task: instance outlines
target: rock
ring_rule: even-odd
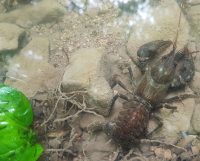
[[[173,41],[177,32],[178,27],[178,23],[180,11],[179,7],[175,1],[173,0],[170,0],[166,1],[160,1],[160,5],[156,6],[153,8],[149,8],[147,11],[148,16],[149,17],[145,18],[138,13],[132,18],[134,27],[131,34],[127,44],[127,49],[129,53],[136,61],[137,58],[137,54],[136,56],[137,51],[141,45],[142,46],[145,43],[155,40],[169,40],[169,39]],[[179,35],[178,36],[177,49],[183,48],[185,44],[186,44],[189,37],[189,29],[190,31],[189,25],[185,18],[183,14],[182,14],[181,18]]]
[[[156,156],[160,158],[162,158],[166,160],[171,160],[172,158],[172,154],[170,150],[168,148],[167,150],[160,148],[156,148],[154,151]]]
[[[179,134],[182,131],[188,131],[190,127],[190,122],[193,112],[195,106],[195,102],[194,98],[189,98],[179,102],[171,103],[169,104],[177,107],[177,111],[172,112],[171,110],[163,108],[160,112],[159,114],[163,121],[163,125],[160,131],[156,134],[155,133],[155,137],[165,137],[165,142],[172,143],[174,143],[180,137]],[[192,94],[193,93],[188,87],[184,93],[183,91],[174,93],[167,97],[171,97],[175,95],[178,95],[186,93],[188,94],[188,93]]]
[[[74,53],[72,55],[70,63],[67,67],[64,74],[62,82],[62,91],[66,92],[82,90],[87,90],[88,94],[87,96],[87,100],[88,106],[94,108],[94,110],[103,115],[108,115],[109,110],[109,106],[111,102],[113,95],[112,91],[109,85],[104,76],[106,71],[102,69],[106,66],[104,60],[105,55],[101,49],[89,48],[84,48],[86,49],[81,49]],[[107,68],[107,71],[109,71],[109,68]]]
[[[67,67],[64,74],[62,82],[63,91],[68,92],[66,91],[82,90],[87,89],[90,84],[90,79],[98,77],[99,74],[100,78],[102,76],[101,67],[101,60],[103,56],[103,52],[101,49],[89,48],[83,48],[85,49],[81,49],[72,54],[72,56],[70,59],[70,63]]]
[[[110,87],[107,81],[102,77],[103,78],[96,78],[93,80],[91,80],[91,82],[90,86],[88,90],[88,103],[93,107],[95,111],[104,115],[110,114],[109,113],[110,109],[109,105],[111,104],[111,100],[113,96],[113,92]]]
[[[195,70],[198,72],[200,72],[200,56],[199,52],[193,55],[195,56],[192,57],[196,58],[194,60]],[[195,51],[200,51],[200,42],[198,41],[194,42],[196,43],[196,49],[192,50]]]
[[[192,152],[194,155],[198,155],[200,151],[199,147],[197,146],[192,146],[191,148]]]
[[[51,22],[57,20],[57,19],[65,14],[65,8],[60,5],[59,3],[54,0],[43,0],[43,1],[27,5],[19,8],[8,13],[2,14],[0,16],[0,22],[5,22],[14,23],[22,27],[26,28],[30,28],[35,25],[43,23]]]
[[[100,133],[100,134],[96,136],[89,140],[88,141],[89,136],[83,136],[84,139],[85,137],[83,144],[83,148],[85,152],[87,158],[89,158],[89,160],[96,161],[108,160],[109,156],[112,155],[113,151],[117,150],[116,149],[115,145],[113,145],[110,141],[109,143],[109,139],[104,133]]]
[[[26,34],[24,29],[21,28],[13,24],[5,23],[0,23],[0,54],[2,53],[9,52],[17,50],[20,46],[21,43],[22,45],[22,41]]]
[[[102,117],[98,117],[92,114],[85,113],[83,114],[79,117],[79,124],[81,129],[87,129],[91,123],[98,122],[105,122],[105,119]]]
[[[199,118],[200,114],[200,104],[197,104],[194,109],[194,110],[191,120],[191,127],[189,131],[191,132],[189,133],[195,134],[193,133],[198,134],[200,133],[200,116]]]
[[[7,76],[5,83],[17,88],[23,92],[29,97],[33,97],[39,90],[41,92],[49,89],[53,89],[57,86],[59,77],[59,73],[57,72],[55,68],[48,63],[49,49],[49,41],[47,38],[41,37],[33,37],[32,39],[27,46],[20,51],[20,53],[15,55],[14,57],[10,58]]]
[[[49,142],[49,146],[54,149],[58,149],[61,145],[61,141],[57,138],[53,139],[52,138]]]
[[[190,85],[190,88],[196,93],[200,93],[200,86],[199,82],[200,78],[200,73],[199,72],[195,72],[195,74],[193,80]]]
[[[187,18],[193,29],[193,31],[195,34],[196,37],[197,35],[199,39],[200,37],[200,16],[199,18],[200,10],[200,0],[189,0],[191,1],[187,0],[189,1],[185,1],[187,7],[184,7],[183,10],[185,11]]]
[[[26,4],[31,3],[32,0],[2,0],[4,1],[3,4],[6,9],[7,13],[8,12],[13,9],[15,9],[19,7],[20,7],[21,4],[25,5]]]

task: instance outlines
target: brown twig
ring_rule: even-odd
[[[49,122],[53,117],[60,101],[62,100],[70,102],[73,106],[73,107],[78,109],[78,110],[75,114],[71,115],[69,115],[66,117],[62,118],[58,118],[53,121],[56,122],[60,122],[68,120],[72,118],[75,118],[79,116],[82,112],[87,113],[89,113],[95,115],[99,117],[104,117],[100,115],[93,111],[93,108],[88,108],[85,101],[85,93],[86,95],[87,91],[74,91],[67,93],[62,92],[61,89],[61,84],[60,82],[55,92],[56,94],[56,99],[57,99],[55,103],[54,107],[51,113],[47,119],[40,125],[43,126]],[[82,103],[81,103],[75,99],[77,99],[77,95],[83,96],[82,97]],[[71,108],[70,109],[71,111]]]
[[[74,156],[77,156],[77,154],[68,149],[47,149],[46,148],[45,153],[58,152],[66,152]]]

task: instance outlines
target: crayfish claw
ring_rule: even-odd
[[[172,41],[168,40],[164,41],[165,40],[156,40],[151,42],[150,42],[143,45],[138,49],[137,54],[138,60],[138,62],[139,60],[138,65],[142,72],[143,70],[144,72],[146,65],[147,67],[147,65],[154,57],[163,52],[172,44]]]

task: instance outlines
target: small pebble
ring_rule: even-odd
[[[49,146],[52,148],[57,149],[60,147],[61,141],[56,138],[55,139],[51,139],[49,142]]]
[[[193,146],[191,147],[192,151],[192,153],[195,155],[200,153],[198,152],[200,152],[198,147],[197,146]]]
[[[167,160],[171,160],[172,159],[172,155],[171,150],[167,149],[168,150],[164,150],[164,158]]]

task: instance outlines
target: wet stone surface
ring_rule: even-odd
[[[0,15],[0,22],[4,22],[13,23],[24,28],[29,28],[33,27],[33,26],[41,23],[54,22],[65,14],[65,9],[58,3],[54,0],[41,0],[43,1],[36,2],[32,4],[28,4],[17,9]]]
[[[25,39],[26,34],[25,30],[21,28],[16,25],[7,23],[0,23],[0,54],[5,53],[12,53],[18,49],[19,47],[20,49],[20,43],[22,43],[23,39]]]
[[[199,115],[200,111],[200,104],[196,104],[194,110],[191,120],[191,126],[189,130],[189,133],[194,134],[199,134],[200,132],[200,119]]]
[[[66,68],[65,73],[63,77],[62,84],[62,91],[66,92],[86,90],[88,92],[87,96],[88,102],[89,107],[92,107],[101,114],[104,115],[108,115],[109,107],[113,94],[111,89],[108,83],[104,77],[105,74],[104,74],[102,69],[104,68],[106,62],[104,60],[105,55],[102,49],[88,48],[84,48],[86,49],[81,49],[74,53],[70,60],[69,64]],[[107,69],[108,73],[109,69]]]
[[[188,20],[188,21],[193,29],[193,31],[192,31],[194,35],[198,36],[199,39],[200,37],[200,29],[199,25],[200,19],[199,15],[200,13],[200,1],[198,0],[186,0],[185,2],[184,0],[183,7],[184,5],[183,10],[184,12]],[[179,2],[181,2],[180,0]]]
[[[57,83],[57,79],[59,78],[59,73],[57,73],[55,68],[51,65],[48,63],[49,45],[49,41],[47,38],[43,37],[32,37],[32,40],[17,54],[13,57],[9,59],[9,64],[8,69],[7,78],[5,83],[17,88],[24,92],[28,97],[33,97],[37,92],[38,91],[42,91],[46,89],[55,88],[55,87]],[[31,83],[31,87],[30,89],[30,85]]]

